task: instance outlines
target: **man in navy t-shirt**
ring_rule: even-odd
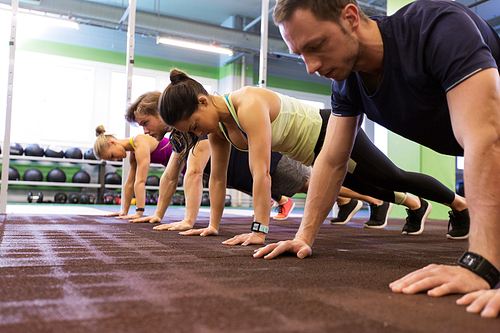
[[[361,123],[363,114],[392,131],[441,153],[465,156],[465,178],[471,221],[469,252],[461,258],[459,266],[431,265],[410,274],[389,285],[394,292],[415,293],[426,290],[431,297],[452,293],[462,293],[491,288],[497,283],[500,265],[500,174],[497,169],[500,164],[500,81],[498,67],[500,60],[500,39],[493,29],[483,20],[463,5],[445,0],[418,0],[406,6],[392,16],[367,18],[354,0],[337,1],[323,0],[278,0],[274,12],[274,19],[285,41],[292,52],[302,57],[310,74],[314,73],[332,79],[332,112],[337,117],[330,117],[324,146],[316,161],[310,183],[303,220],[294,240],[269,245],[258,250],[253,256],[272,258],[286,251],[295,252],[300,259],[312,254],[311,246],[318,231],[333,204],[346,170],[347,162],[356,133]],[[500,302],[492,302],[483,309],[482,316],[497,316],[500,309]],[[494,291],[480,296],[487,301],[499,296]],[[479,312],[484,306],[478,304],[468,307],[468,311]],[[465,304],[478,297],[470,296],[461,303]]]

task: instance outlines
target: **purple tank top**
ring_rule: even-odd
[[[172,149],[171,145],[167,144],[169,143],[169,139],[167,138],[163,138],[159,143],[156,149],[151,153],[151,157],[150,162],[152,163],[156,163],[161,164],[165,166],[167,166],[170,157],[172,153]]]

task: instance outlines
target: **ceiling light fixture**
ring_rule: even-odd
[[[159,43],[169,45],[197,50],[227,55],[232,57],[233,53],[232,49],[217,46],[217,44],[212,45],[192,42],[187,41],[183,40],[166,37],[161,37],[157,36],[157,44]]]

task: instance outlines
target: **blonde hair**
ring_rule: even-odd
[[[111,139],[116,139],[113,135],[109,134],[105,134],[105,129],[103,125],[99,125],[96,129],[96,134],[97,138],[94,144],[94,152],[95,156],[99,159],[103,159],[102,155],[104,151],[105,150],[110,146],[108,141]]]

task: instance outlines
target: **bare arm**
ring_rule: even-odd
[[[211,207],[210,212],[210,227],[218,232],[220,223],[224,208],[225,200],[227,176],[227,171],[230,153],[230,143],[214,134],[209,134],[209,139],[212,157],[211,160],[211,173],[209,183],[209,187],[210,203]]]
[[[136,175],[135,180],[134,187],[136,198],[136,207],[141,208],[145,208],[145,198],[146,194],[145,185],[150,165],[150,155],[152,150],[151,143],[154,139],[148,136],[143,135],[139,135],[135,138],[134,143],[136,148],[135,151],[135,158],[137,165],[136,170]],[[139,218],[143,216],[144,211],[137,211],[133,218]]]
[[[311,247],[319,229],[332,207],[336,199],[347,169],[347,164],[352,148],[359,121],[359,117],[336,117],[332,116],[329,121],[323,147],[315,162],[311,175],[304,213],[299,229],[294,240],[271,244],[255,251],[254,257],[261,257],[265,255],[265,259],[271,259],[284,252],[290,251],[296,253],[299,258],[303,258],[312,254]]]
[[[121,213],[113,213],[104,216],[116,216],[117,219],[129,219],[128,212],[131,205],[131,201],[133,197],[134,191],[134,185],[136,174],[136,162],[135,158],[133,154],[129,154],[128,161],[130,165],[130,170],[126,181],[123,188],[122,199],[123,204],[123,208]]]
[[[163,225],[155,227],[156,230],[176,230],[180,231],[192,229],[196,221],[201,203],[203,190],[203,172],[210,156],[210,145],[208,140],[200,140],[189,154],[187,169],[184,179],[184,191],[186,199],[186,212],[183,221]],[[185,235],[194,234],[199,234],[194,231],[188,233],[184,233]]]
[[[201,140],[192,150],[188,159],[188,164],[186,174],[184,180],[184,184],[186,200],[186,211],[184,221],[190,223],[192,228],[196,220],[201,203],[203,191],[203,172],[210,157],[210,145],[208,140]]]
[[[249,155],[249,168],[251,172],[253,180],[252,196],[254,211],[254,221],[260,223],[265,226],[269,226],[270,213],[271,187],[270,165],[271,147],[271,113],[273,110],[277,113],[279,112],[281,105],[279,98],[276,94],[264,89],[243,89],[237,92],[233,93],[233,101],[237,107],[238,116],[241,127],[247,135]],[[265,240],[266,234],[261,232],[251,232],[235,236],[222,244],[231,245],[236,245],[263,244]]]
[[[160,180],[159,192],[159,196],[156,211],[154,215],[148,217],[144,217],[140,219],[133,220],[132,222],[148,222],[152,223],[156,222],[160,222],[164,216],[175,193],[177,186],[178,182],[178,178],[181,171],[185,164],[185,161],[181,161],[179,154],[174,152],[171,156],[167,165],[166,169],[164,171]],[[156,229],[160,227],[160,226],[154,228]]]
[[[465,166],[464,170],[465,186],[471,221],[469,241],[469,250],[481,255],[500,269],[500,206],[497,202],[500,198],[500,174],[497,169],[500,164],[500,81],[498,69],[487,69],[472,76],[449,91],[447,97],[454,132],[458,141],[464,148]],[[489,289],[488,282],[471,272],[459,266],[429,265],[402,278],[390,284],[391,289],[396,292],[415,293],[427,290],[430,296],[439,296],[451,293],[460,293],[469,292],[481,289]]]

